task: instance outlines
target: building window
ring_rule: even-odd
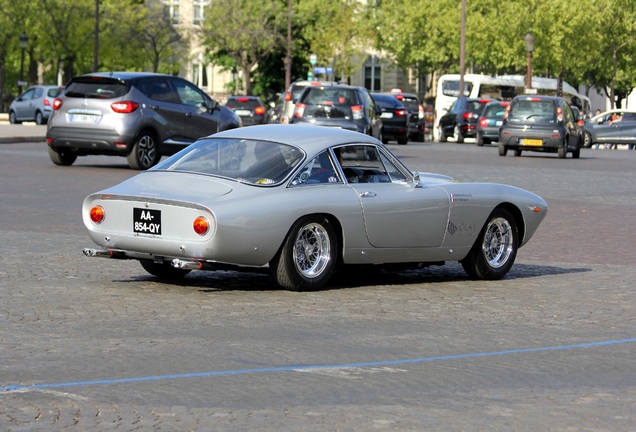
[[[205,16],[205,7],[210,4],[210,0],[193,0],[193,25],[199,25],[203,23]]]
[[[208,80],[207,68],[205,64],[199,63],[194,63],[192,66],[192,77],[191,81],[195,83],[199,88],[207,89],[208,85],[209,85]]]
[[[364,68],[364,85],[368,90],[373,91],[381,91],[381,66],[378,57],[374,56],[370,56],[365,63]]]
[[[166,18],[170,23],[175,25],[179,23],[179,0],[163,0],[164,10],[164,14]]]

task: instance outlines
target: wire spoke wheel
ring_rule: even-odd
[[[489,265],[494,268],[499,268],[506,264],[514,249],[514,244],[513,229],[509,222],[504,218],[501,217],[491,220],[486,230],[482,247],[484,255]]]
[[[294,248],[293,260],[298,271],[307,278],[313,278],[322,274],[327,267],[331,259],[331,252],[329,235],[324,227],[315,223],[311,223],[301,228],[296,237]]]

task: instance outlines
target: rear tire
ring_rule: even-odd
[[[186,276],[191,271],[173,267],[169,262],[164,262],[160,264],[156,263],[151,260],[138,260],[144,269],[150,274],[162,279],[175,280],[180,279]]]
[[[37,111],[35,117],[35,123],[38,125],[42,125],[46,123],[42,114],[40,111]]]
[[[507,154],[507,147],[504,146],[506,145],[500,144],[499,143],[498,152],[499,156],[506,156]]]
[[[514,155],[517,157],[521,156],[522,154],[522,150],[518,149],[515,149],[514,151]]]
[[[136,139],[131,151],[127,156],[127,160],[130,167],[137,170],[146,170],[152,167],[159,161],[160,157],[158,150],[157,141],[154,134],[148,131],[142,131]]]
[[[518,237],[517,224],[509,211],[499,207],[492,212],[468,255],[461,262],[462,267],[471,278],[485,280],[497,280],[503,278],[509,271],[515,261],[518,245]]]
[[[558,157],[562,159],[567,157],[567,142],[565,142],[563,146],[558,148]]]
[[[586,148],[591,148],[593,144],[592,141],[592,137],[590,133],[586,131],[584,133],[583,142],[583,146]]]
[[[456,143],[462,143],[464,142],[464,138],[460,130],[459,125],[456,124],[453,131],[453,136]]]
[[[55,165],[62,166],[69,166],[73,164],[77,159],[77,155],[70,150],[64,149],[60,149],[58,152],[49,146],[47,146],[48,152],[51,160]]]
[[[322,216],[306,216],[297,221],[292,227],[280,250],[270,264],[272,275],[278,284],[283,288],[296,291],[311,291],[319,289],[327,283],[335,268],[338,254],[338,244],[335,231],[328,219]]]

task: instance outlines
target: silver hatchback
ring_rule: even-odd
[[[46,124],[53,111],[52,105],[54,100],[62,91],[62,87],[51,85],[36,85],[29,88],[11,103],[9,110],[9,118],[11,124],[19,124],[25,121],[33,121],[39,125]]]
[[[78,156],[91,155],[108,155],[125,156],[132,169],[148,169],[157,163],[163,155],[172,155],[200,138],[224,130],[241,127],[241,119],[229,109],[219,104],[196,86],[183,78],[169,75],[127,72],[83,74],[72,79],[62,95],[55,100],[53,106],[54,112],[47,126],[47,140],[50,158],[57,165],[72,165]]]

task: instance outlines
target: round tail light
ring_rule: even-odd
[[[95,206],[90,209],[90,217],[93,222],[98,224],[102,222],[104,222],[103,221],[105,217],[105,212],[103,208],[103,207],[99,206]]]
[[[196,233],[200,235],[204,235],[209,231],[210,225],[208,219],[202,216],[200,216],[195,219],[193,223],[193,228]]]

